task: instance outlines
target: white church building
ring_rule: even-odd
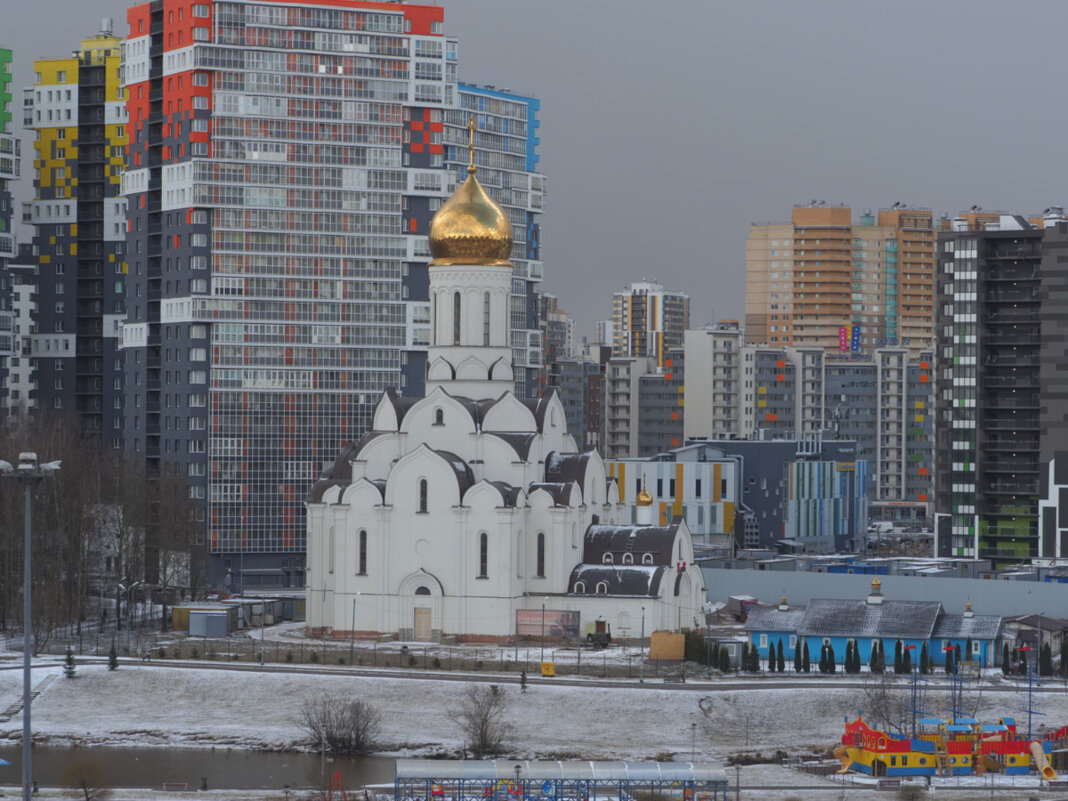
[[[702,625],[705,593],[702,572],[694,566],[691,536],[682,519],[665,526],[652,525],[653,498],[643,490],[636,525],[622,523],[618,489],[597,451],[580,452],[566,429],[563,406],[554,392],[535,400],[515,397],[508,333],[512,230],[508,218],[479,185],[471,165],[468,179],[435,215],[430,232],[431,337],[425,398],[406,398],[387,390],[377,406],[371,431],[342,451],[333,467],[315,484],[307,505],[307,620],[310,631],[341,637],[394,634],[405,640],[507,641],[517,636],[583,637],[600,622],[610,625],[615,638]]]

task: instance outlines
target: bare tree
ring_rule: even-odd
[[[381,726],[381,715],[374,706],[360,699],[343,696],[323,696],[304,703],[301,713],[301,724],[311,743],[333,753],[364,754],[374,750]]]
[[[466,738],[466,748],[472,751],[476,757],[499,753],[502,749],[504,739],[510,731],[507,720],[508,697],[502,688],[494,684],[487,685],[477,684],[468,686],[461,699],[458,706],[448,713],[450,720],[460,727]]]
[[[104,801],[110,797],[111,791],[107,787],[106,777],[99,763],[86,758],[80,758],[74,760],[65,767],[62,776],[62,780],[65,785],[79,792],[85,801]]]
[[[911,731],[913,711],[912,706],[912,685],[897,682],[892,674],[873,675],[865,682],[863,690],[865,716],[873,727],[894,733],[901,734]],[[917,704],[921,713],[927,697],[926,684],[920,684],[917,690]]]
[[[198,504],[191,498],[187,479],[175,463],[163,463],[158,479],[158,526],[155,539],[158,553],[157,583],[160,589],[159,600],[163,604],[162,629],[166,630],[167,617],[166,612],[167,605],[177,599],[184,590],[194,595],[202,584],[204,553],[204,524],[196,519]]]

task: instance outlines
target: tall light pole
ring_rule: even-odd
[[[354,663],[354,642],[355,634],[356,614],[357,600],[362,593],[363,592],[357,592],[353,599],[352,610],[352,620],[350,638],[350,643],[349,664],[351,667]]]
[[[640,657],[640,661],[639,665],[640,671],[640,683],[644,683],[644,651],[645,647],[644,640],[645,612],[645,608],[643,605],[641,608],[642,615],[641,620]]]
[[[260,662],[261,668],[265,663],[265,630],[266,608],[266,602],[261,590],[261,643]]]
[[[130,584],[128,588],[121,583],[118,584],[119,590],[127,595],[127,639],[126,650],[128,656],[130,652],[131,630],[132,624],[132,600],[133,590],[143,582],[137,581]]]
[[[24,529],[23,635],[23,724],[22,759],[23,801],[31,801],[32,785],[31,725],[32,677],[31,659],[32,653],[31,553],[32,505],[32,487],[46,476],[50,476],[61,467],[59,460],[39,466],[36,452],[21,452],[17,469],[8,462],[0,460],[0,476],[17,480],[23,484],[25,492]]]
[[[548,601],[547,596],[543,601],[541,609],[541,648],[540,663],[544,665],[545,628],[545,615],[546,605]]]

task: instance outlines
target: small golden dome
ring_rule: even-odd
[[[966,611],[971,612],[972,610],[972,604],[970,600],[968,600],[966,604]]]
[[[435,214],[430,225],[429,246],[432,257],[431,265],[474,265],[511,266],[509,259],[513,240],[512,225],[507,215],[489,196],[475,177],[474,154],[474,115],[469,121],[471,159],[468,168],[468,178],[454,194]]]
[[[784,592],[781,598],[781,604],[785,606],[786,604],[787,606],[787,597],[785,593],[786,592]]]
[[[881,588],[881,583],[880,579],[876,577],[876,578],[872,580],[871,584],[871,588],[873,592],[879,592]]]
[[[638,506],[643,506],[647,507],[653,505],[653,496],[650,494],[644,485],[638,494],[636,502]]]

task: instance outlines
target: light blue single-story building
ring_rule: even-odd
[[[863,665],[869,664],[874,641],[881,640],[888,670],[892,669],[896,645],[900,639],[904,649],[912,645],[911,660],[917,666],[924,643],[932,664],[945,666],[945,648],[959,648],[961,660],[966,660],[970,645],[971,659],[984,667],[998,664],[1002,620],[1000,616],[973,614],[970,601],[964,614],[947,614],[938,601],[902,601],[886,600],[881,593],[881,581],[877,578],[872,581],[872,590],[866,599],[813,599],[806,608],[790,607],[784,598],[777,607],[751,608],[745,624],[751,644],[756,646],[763,660],[782,641],[785,661],[792,662],[797,644],[807,643],[812,666],[817,664],[824,645],[831,645],[838,666],[844,663],[847,646],[851,641],[857,648]]]

